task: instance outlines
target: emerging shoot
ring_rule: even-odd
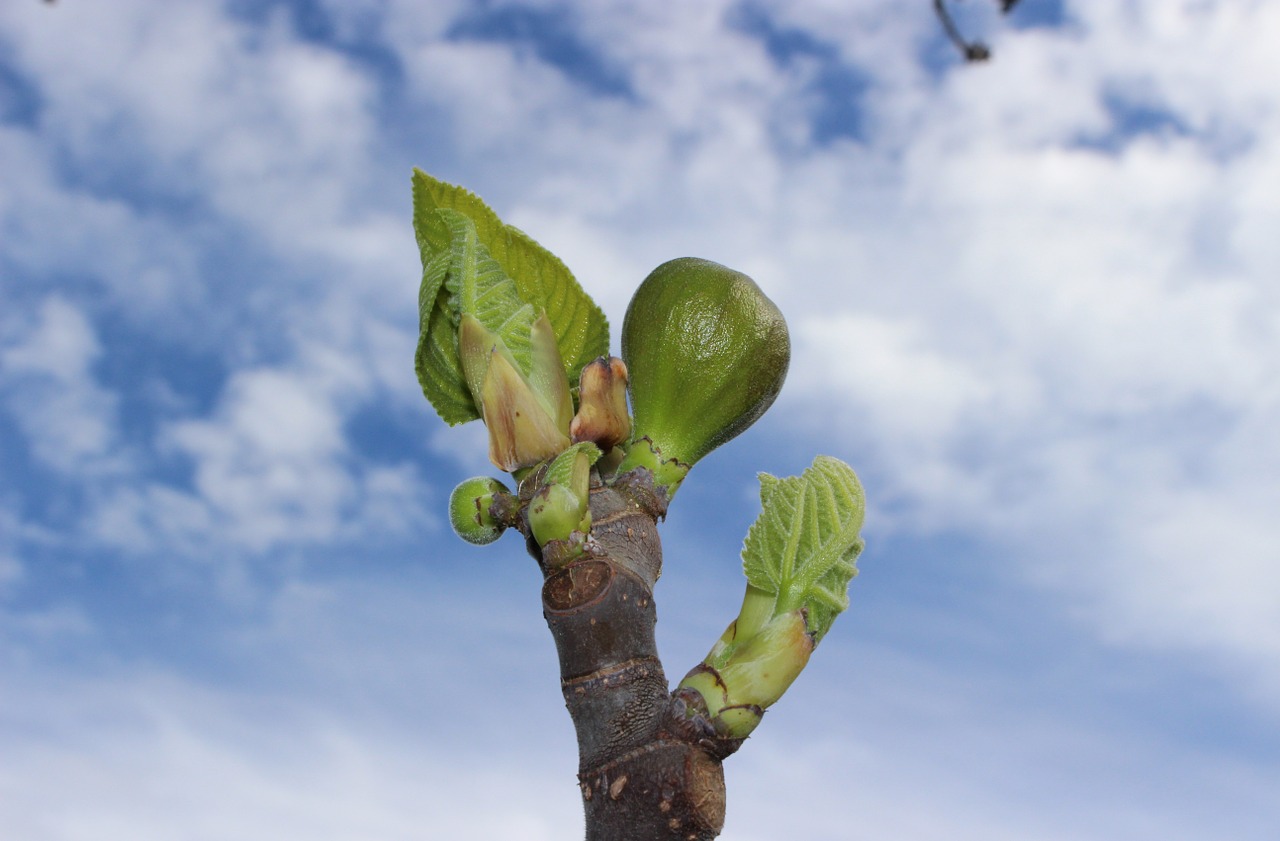
[[[608,356],[608,329],[602,313],[559,260],[466,191],[414,171],[414,225],[424,267],[418,296],[420,332],[414,365],[424,394],[446,423],[484,422],[491,462],[520,482],[516,494],[494,478],[464,480],[450,496],[450,522],[464,540],[483,545],[516,528],[543,575],[542,611],[558,651],[563,698],[575,725],[587,841],[713,841],[724,827],[725,797],[722,765],[798,677],[835,618],[848,605],[847,590],[861,548],[863,492],[851,468],[832,458],[819,456],[801,476],[782,479],[760,474],[762,512],[748,533],[742,555],[747,584],[741,610],[704,659],[672,691],[656,651],[654,589],[664,561],[657,526],[693,464],[753,424],[777,398],[790,362],[787,325],[777,308],[748,276],[711,261],[683,258],[660,265],[640,284],[623,321],[622,358]]]

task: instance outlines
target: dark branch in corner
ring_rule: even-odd
[[[990,50],[983,42],[966,40],[960,32],[942,0],[934,0],[934,7],[937,15],[949,39],[957,47],[967,62],[977,62],[989,60],[991,56]],[[1000,9],[1002,14],[1009,14],[1021,0],[1000,0]]]

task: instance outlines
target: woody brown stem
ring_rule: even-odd
[[[592,537],[586,552],[563,566],[545,563],[556,547],[541,549],[530,540],[530,549],[547,574],[542,593],[544,614],[559,652],[562,691],[577,732],[579,748],[579,779],[584,805],[587,841],[709,841],[719,836],[725,816],[725,790],[721,760],[737,747],[737,741],[717,739],[704,715],[682,693],[672,696],[656,649],[653,589],[661,569],[662,553],[656,525],[666,508],[647,471],[638,470],[607,486],[594,477],[591,489]]]

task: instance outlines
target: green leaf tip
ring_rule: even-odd
[[[783,479],[760,473],[762,510],[743,543],[742,558],[749,587],[774,598],[770,616],[803,608],[814,642],[820,641],[836,617],[848,607],[847,585],[857,573],[856,560],[864,545],[859,535],[864,518],[865,502],[863,489],[853,469],[841,461],[830,456],[818,456],[802,476]]]

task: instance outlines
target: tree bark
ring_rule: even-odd
[[[656,648],[653,588],[661,572],[662,552],[656,524],[666,511],[665,499],[655,491],[648,471],[641,469],[624,475],[606,486],[594,475],[590,494],[591,538],[585,552],[563,563],[556,560],[565,547],[549,544],[542,549],[530,538],[527,545],[546,575],[542,595],[545,616],[559,653],[562,691],[576,730],[579,749],[579,782],[584,806],[587,841],[709,841],[720,834],[725,816],[725,789],[722,762],[742,741],[718,737],[701,709],[701,696],[670,691]]]

